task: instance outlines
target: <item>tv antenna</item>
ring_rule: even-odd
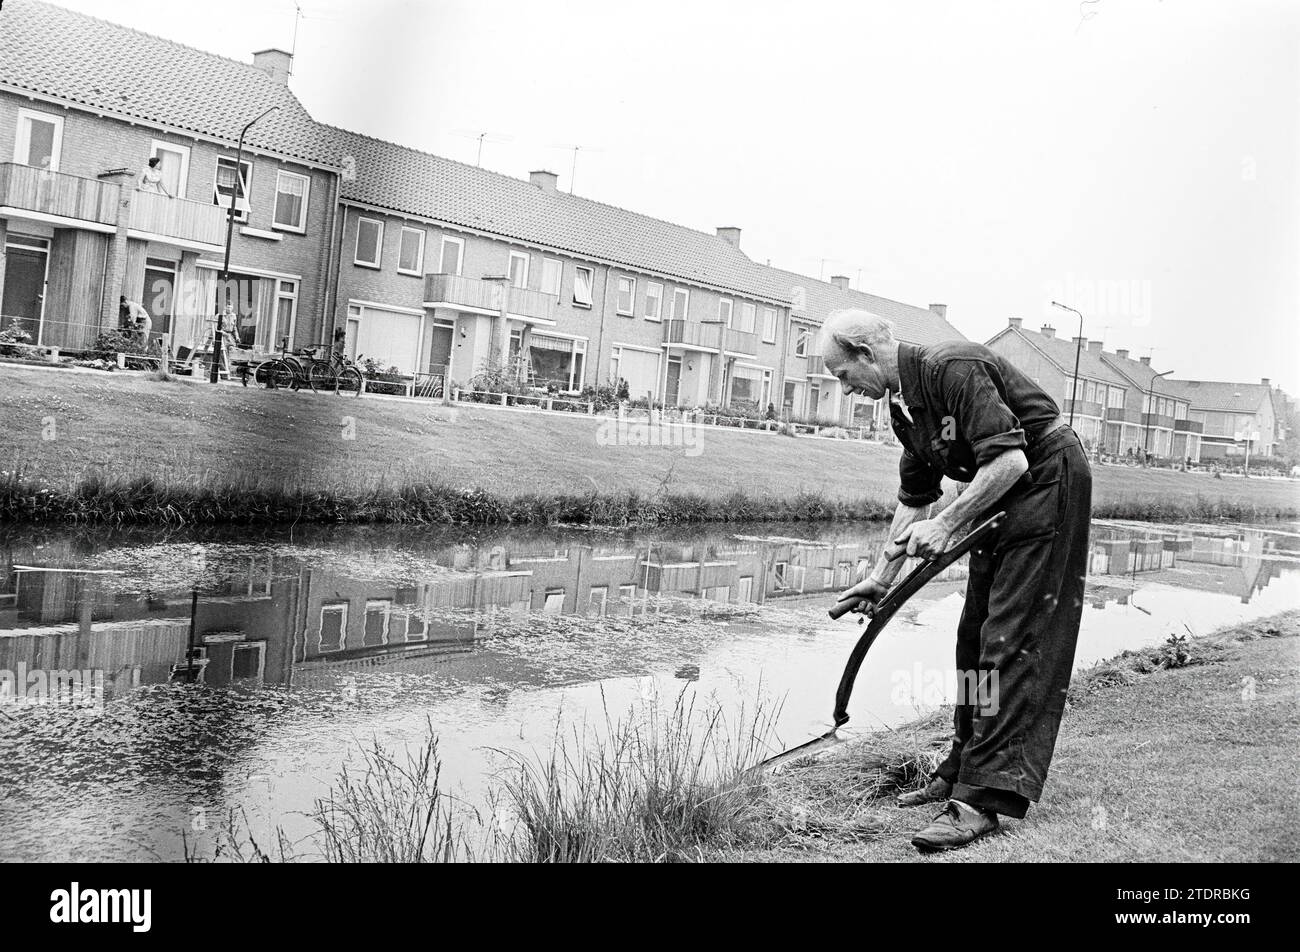
[[[579,152],[584,151],[594,153],[600,153],[606,151],[602,148],[577,144],[552,144],[550,148],[568,151],[572,151],[571,172],[570,176],[569,191],[571,195],[575,192],[576,172]]]
[[[484,142],[505,143],[514,141],[511,136],[492,133],[484,131],[476,132],[468,130],[458,130],[452,134],[461,138],[478,140],[475,167],[481,167],[481,162]]]

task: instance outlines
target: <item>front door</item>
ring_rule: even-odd
[[[667,366],[667,378],[665,402],[666,406],[678,406],[681,372],[681,357],[670,357]]]
[[[152,319],[152,334],[171,334],[171,322],[174,306],[176,273],[175,267],[168,262],[150,262],[146,268],[144,280],[144,305]]]
[[[451,353],[453,341],[453,329],[450,325],[434,324],[432,330],[432,336],[429,357],[428,371],[435,374],[446,373],[451,360]]]
[[[42,311],[45,287],[47,251],[41,249],[10,244],[5,250],[6,263],[2,302],[3,316],[0,322],[6,329],[16,318],[25,331],[31,335],[33,343],[37,341]]]

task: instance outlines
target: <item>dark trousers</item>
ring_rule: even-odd
[[[1089,551],[1091,471],[1078,437],[1070,427],[1062,427],[1044,437],[1029,455],[1030,470],[989,513],[1005,510],[1008,518],[970,556],[970,572],[964,609],[958,629],[956,660],[959,686],[980,685],[957,699],[952,750],[935,774],[954,784],[953,799],[1019,819],[1040,797],[1052,756],[1069,685],[1081,617]]]

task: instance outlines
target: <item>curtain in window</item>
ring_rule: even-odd
[[[306,181],[297,177],[281,176],[278,184],[275,222],[281,225],[295,228],[300,226]]]

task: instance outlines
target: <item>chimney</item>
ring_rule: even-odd
[[[552,172],[543,170],[530,171],[529,181],[546,193],[556,193],[558,184],[558,175]]]
[[[939,304],[933,303],[929,305],[929,310],[931,311],[941,318],[946,320],[946,304],[938,303]]]
[[[1088,347],[1089,351],[1096,354],[1100,354],[1103,350],[1104,345],[1102,341],[1095,340],[1088,342]]]
[[[1270,378],[1265,377],[1261,379],[1261,385],[1266,387],[1270,387]]]
[[[833,275],[830,279],[830,281],[838,290],[845,291],[849,290],[850,285],[850,281],[849,277],[842,275]]]
[[[736,227],[727,227],[723,226],[716,229],[717,236],[739,250],[740,242],[741,229]]]
[[[1077,337],[1072,338],[1072,342],[1082,349],[1085,350],[1089,349],[1089,343],[1086,337]]]
[[[1040,329],[1040,333],[1047,338],[1054,338],[1055,332],[1055,328],[1049,324],[1043,324]]]
[[[1115,352],[1116,356],[1121,359],[1128,359],[1129,355],[1129,350],[1125,349],[1117,349]]]
[[[1023,320],[1022,318],[1014,317],[1008,318],[1008,327],[1019,330],[1022,328]]]
[[[1151,358],[1149,355],[1140,358],[1140,362],[1145,366],[1150,366]]]
[[[276,82],[287,85],[288,79],[292,72],[292,54],[275,48],[271,48],[253,53],[253,63],[256,68],[266,73]]]

